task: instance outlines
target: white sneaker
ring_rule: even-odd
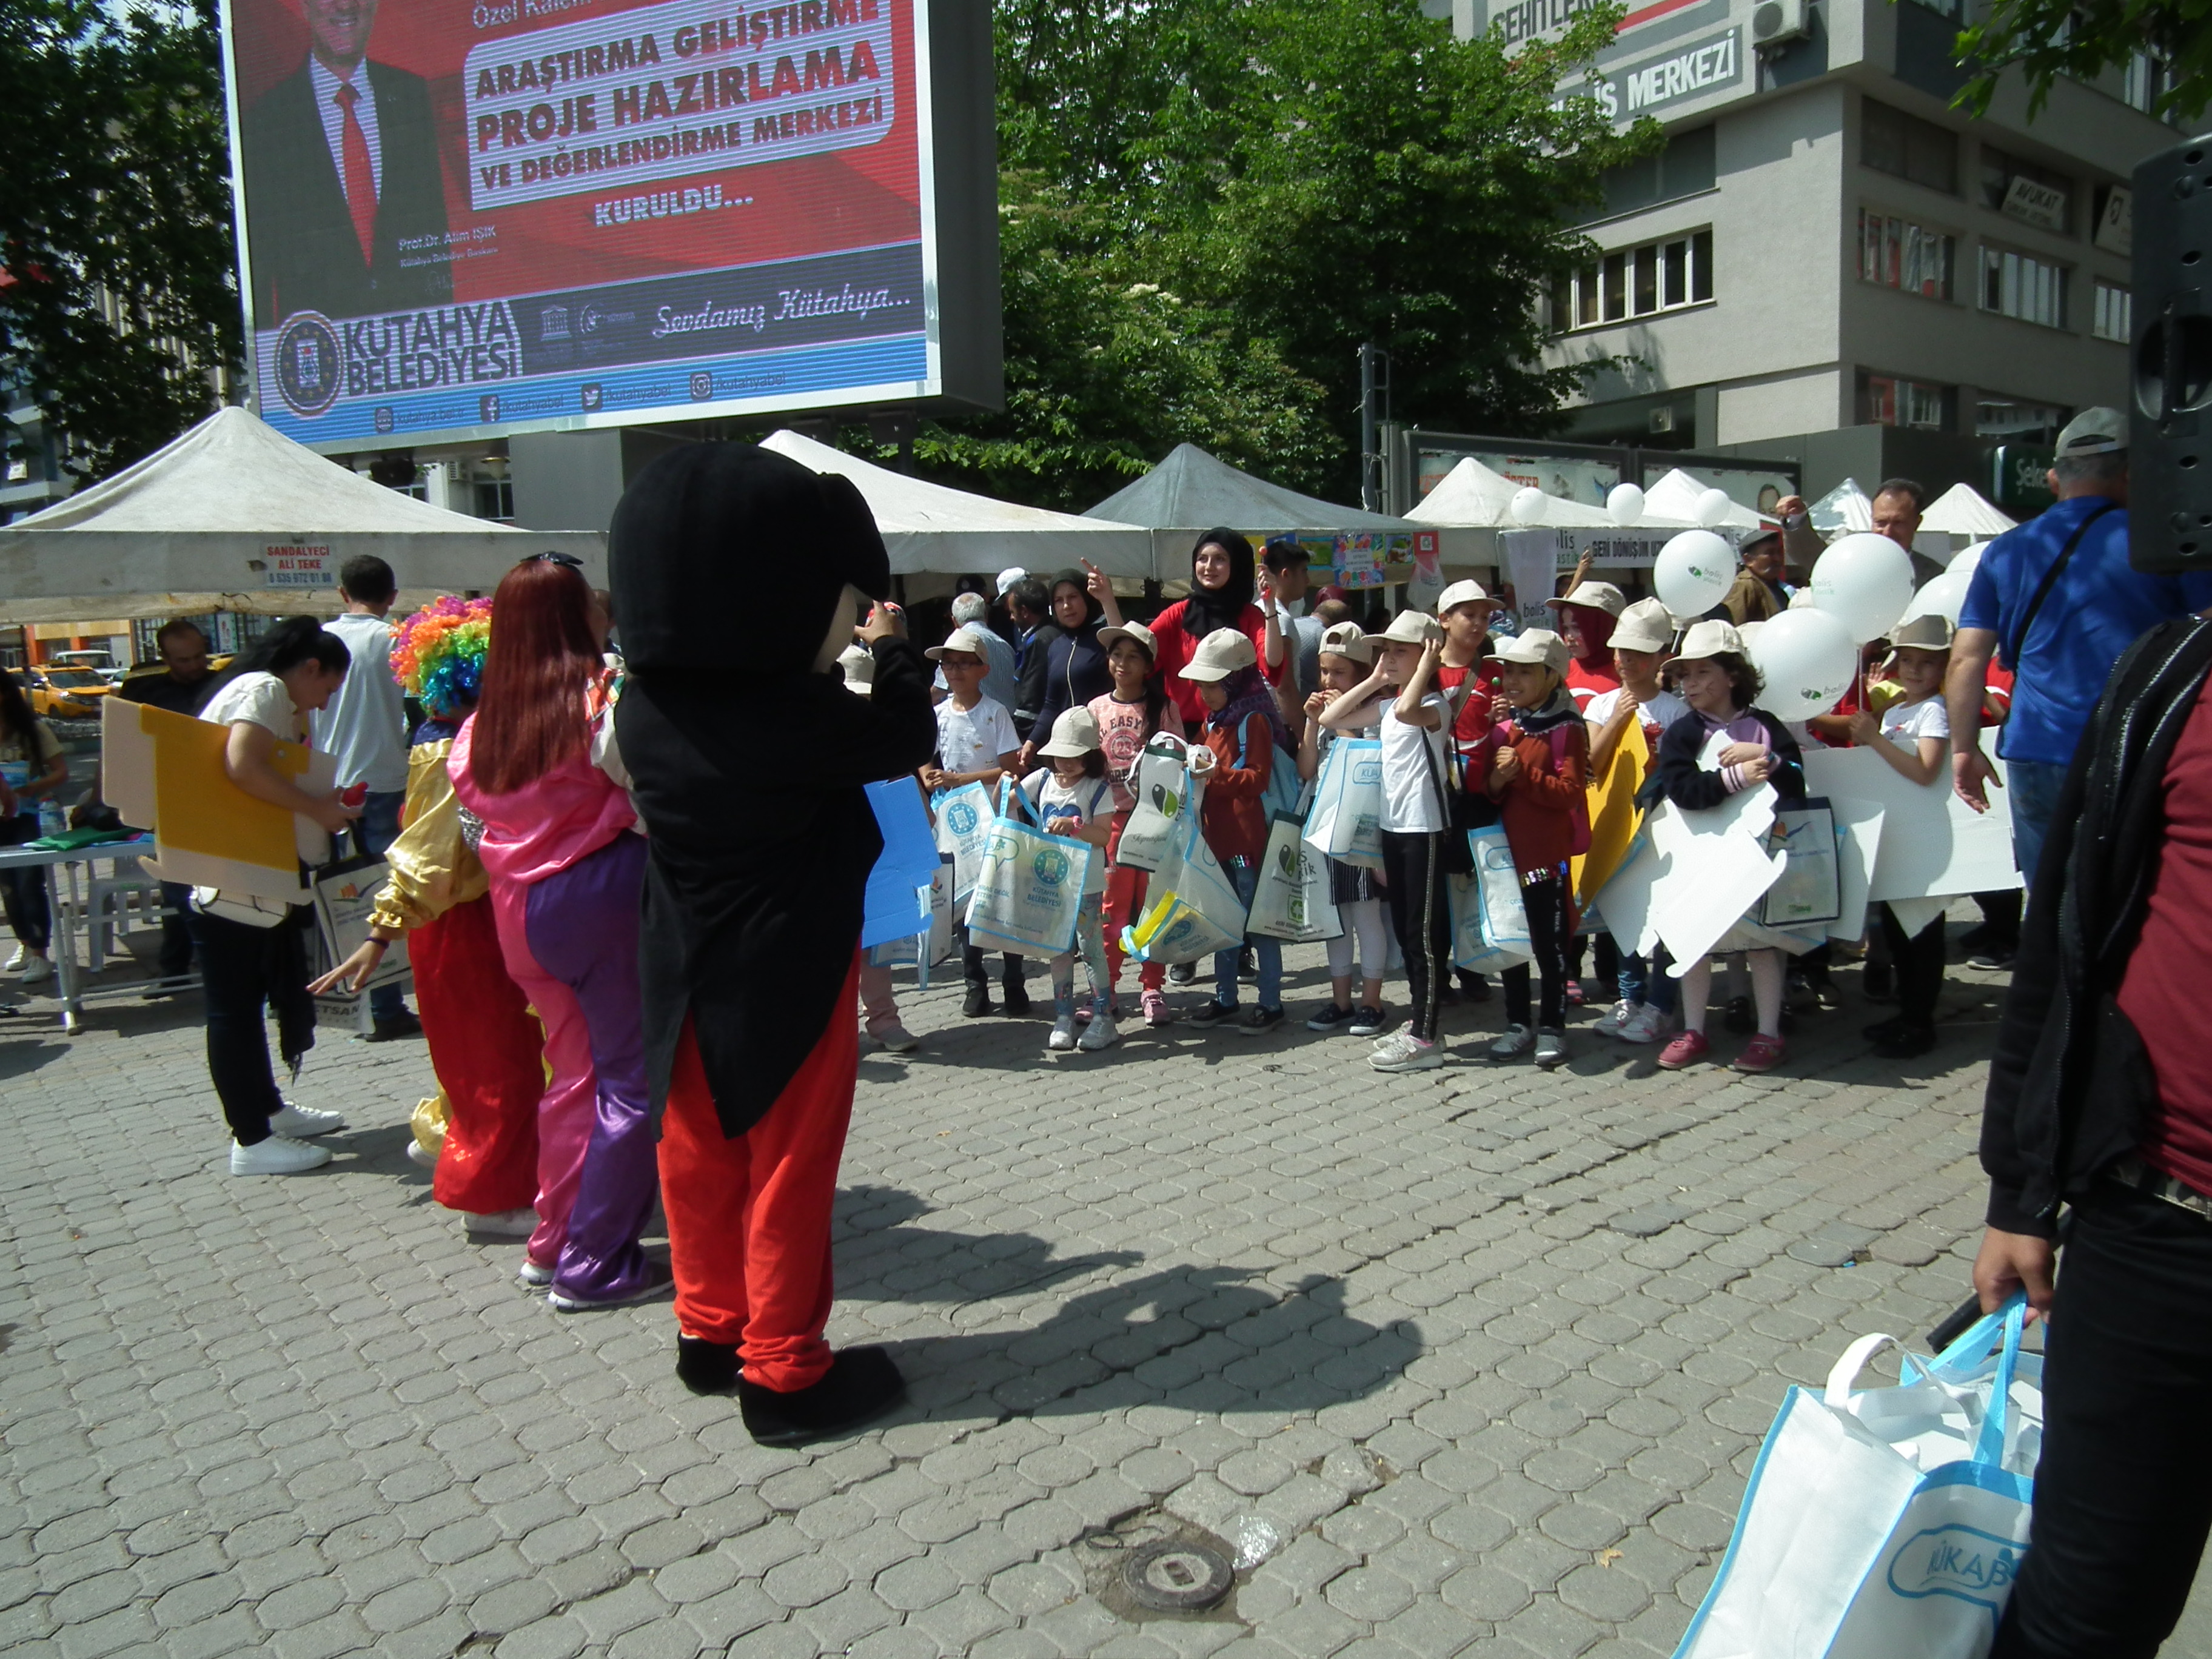
[[[1369,1056],[1370,1067],[1382,1073],[1406,1073],[1441,1067],[1444,1062],[1444,1052],[1439,1044],[1418,1039],[1408,1030],[1395,1033],[1378,1042]]]
[[[1076,1042],[1076,1048],[1081,1051],[1094,1052],[1110,1046],[1118,1041],[1118,1032],[1115,1021],[1110,1015],[1097,1015]]]
[[[346,1127],[346,1120],[342,1114],[305,1108],[288,1102],[283,1109],[270,1117],[268,1124],[275,1134],[295,1140],[336,1132]]]
[[[1057,1018],[1048,1037],[1047,1048],[1049,1051],[1062,1052],[1074,1051],[1079,1044],[1073,1012],[1061,1015]]]
[[[252,1146],[232,1145],[229,1171],[234,1176],[297,1174],[329,1164],[331,1155],[327,1149],[274,1134]]]
[[[51,959],[44,955],[27,955],[21,969],[20,982],[27,985],[41,982],[52,977],[55,971]]]
[[[411,1162],[423,1168],[434,1169],[439,1155],[425,1149],[420,1141],[410,1138],[406,1148],[406,1154]]]
[[[1632,1016],[1616,1035],[1622,1041],[1632,1043],[1648,1043],[1656,1040],[1667,1024],[1667,1015],[1647,1005],[1638,1007]]]
[[[4,971],[14,972],[20,970],[28,959],[29,954],[27,948],[19,944],[4,965]]]
[[[554,1266],[542,1265],[526,1258],[516,1276],[520,1284],[533,1287],[544,1287],[550,1285],[556,1271]]]
[[[470,1235],[504,1237],[526,1237],[535,1231],[538,1218],[534,1208],[523,1207],[495,1212],[469,1213],[465,1216],[465,1229]]]
[[[1609,1011],[1593,1024],[1590,1029],[1595,1034],[1610,1037],[1618,1037],[1637,1012],[1638,1006],[1624,1000],[1616,1002]]]

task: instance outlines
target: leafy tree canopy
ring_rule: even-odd
[[[100,478],[161,446],[215,407],[212,370],[241,362],[241,321],[233,268],[228,163],[213,0],[174,11],[104,6],[93,0],[7,0],[0,7],[0,360],[70,441],[69,465],[87,477]]]
[[[1985,112],[1998,81],[2007,69],[2018,69],[2029,88],[2031,112],[2040,112],[2057,76],[2090,79],[2146,52],[2164,61],[2165,83],[2155,100],[2153,113],[2194,119],[2212,102],[2212,0],[1993,0],[1986,16],[1958,36],[1957,56],[1977,70],[1958,101],[1978,114]]]

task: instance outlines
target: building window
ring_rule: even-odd
[[[474,516],[504,522],[513,521],[514,515],[512,481],[506,477],[478,477],[474,483],[476,507]]]
[[[1959,15],[1959,0],[1917,0],[1917,3],[1943,17],[1955,20]]]
[[[2123,70],[2123,100],[2131,106],[2148,114],[2155,113],[2156,100],[2174,84],[2170,67],[2160,58],[2148,53],[2135,53],[2127,61]]]
[[[1711,231],[1701,230],[1691,234],[1607,253],[1596,263],[1577,271],[1553,297],[1553,317],[1562,331],[1620,322],[1708,302],[1713,298]]]
[[[1860,415],[1862,423],[1942,431],[1950,427],[1949,411],[1955,389],[1893,376],[1863,373],[1860,378]]]
[[[1862,164],[1926,187],[1956,195],[1959,189],[1957,137],[1948,130],[1869,99],[1862,101]]]
[[[1663,149],[1607,172],[1603,178],[1604,204],[1590,218],[1612,217],[1713,189],[1717,182],[1716,128],[1708,126],[1670,136]]]
[[[2065,327],[2065,270],[2054,263],[2025,254],[1984,246],[1982,258],[1982,307],[1987,311],[2053,328]]]
[[[1978,437],[2016,443],[2046,445],[2054,443],[2069,415],[2066,408],[1994,397],[1984,397],[1977,402],[1976,433]]]
[[[1862,210],[1859,216],[1861,278],[1932,299],[1953,300],[1954,237],[1905,221]]]
[[[2074,181],[2067,176],[2038,166],[1984,144],[1980,149],[1980,198],[1982,205],[2035,227],[2062,234],[2070,234]]]
[[[2131,294],[2128,289],[2100,278],[2094,283],[2094,311],[2092,332],[2098,338],[2125,343],[2131,340]]]

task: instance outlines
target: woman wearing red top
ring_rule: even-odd
[[[1611,632],[1626,604],[1625,595],[1613,584],[1577,580],[1565,597],[1547,601],[1559,617],[1558,635],[1566,641],[1570,655],[1564,683],[1578,707],[1599,694],[1619,690],[1620,682],[1610,653]]]
[[[1250,641],[1268,683],[1279,682],[1288,660],[1273,592],[1261,592],[1261,603],[1255,604],[1255,561],[1250,541],[1233,530],[1219,527],[1203,532],[1192,552],[1192,582],[1190,596],[1169,606],[1149,624],[1158,646],[1154,669],[1188,729],[1201,726],[1209,713],[1194,684],[1182,674],[1200,641],[1217,630],[1232,628]],[[1100,601],[1108,625],[1121,628],[1124,620],[1108,580],[1093,569],[1089,591]]]

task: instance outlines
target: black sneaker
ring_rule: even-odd
[[[1325,1005],[1306,1022],[1306,1028],[1310,1031],[1327,1034],[1340,1031],[1357,1019],[1357,1012],[1352,1007],[1340,1007],[1332,1003]]]
[[[1206,1030],[1229,1023],[1236,1018],[1237,1011],[1235,1007],[1223,1005],[1217,1000],[1210,1000],[1183,1018],[1182,1023],[1191,1028]]]
[[[1757,1030],[1757,1020],[1751,998],[1740,996],[1729,999],[1723,1017],[1724,1027],[1732,1033],[1748,1034]]]
[[[1031,1000],[1024,986],[1018,981],[1009,981],[1002,985],[1001,1006],[1003,1013],[1009,1018],[1026,1018],[1031,1012]]]
[[[904,1398],[904,1382],[887,1352],[880,1347],[861,1347],[836,1353],[826,1375],[806,1389],[780,1394],[739,1376],[735,1382],[743,1422],[756,1442],[768,1445],[794,1445],[843,1433],[893,1409]]]
[[[1868,1042],[1877,1044],[1884,1043],[1905,1030],[1907,1024],[1901,1016],[1878,1022],[1863,1028],[1863,1036]]]
[[[404,1009],[398,1015],[374,1019],[371,1031],[364,1035],[362,1040],[371,1042],[381,1042],[410,1039],[422,1035],[422,1027],[417,1015]]]
[[[969,981],[963,1005],[963,1016],[972,1018],[985,1017],[993,1012],[993,1007],[987,982]]]
[[[1901,1024],[1899,1030],[1874,1048],[1875,1056],[1888,1059],[1910,1059],[1924,1055],[1932,1050],[1937,1040],[1932,1027]]]
[[[1167,976],[1170,982],[1178,985],[1188,985],[1194,982],[1196,975],[1196,963],[1188,962],[1171,964],[1169,968]]]
[[[1380,1006],[1366,1006],[1358,1009],[1349,1028],[1350,1034],[1356,1036],[1369,1037],[1382,1036],[1389,1030],[1395,1023]]]
[[[1282,1024],[1285,1018],[1285,1010],[1279,1006],[1270,1007],[1262,1006],[1255,1007],[1237,1022],[1236,1028],[1239,1035],[1256,1036],[1273,1030]]]

